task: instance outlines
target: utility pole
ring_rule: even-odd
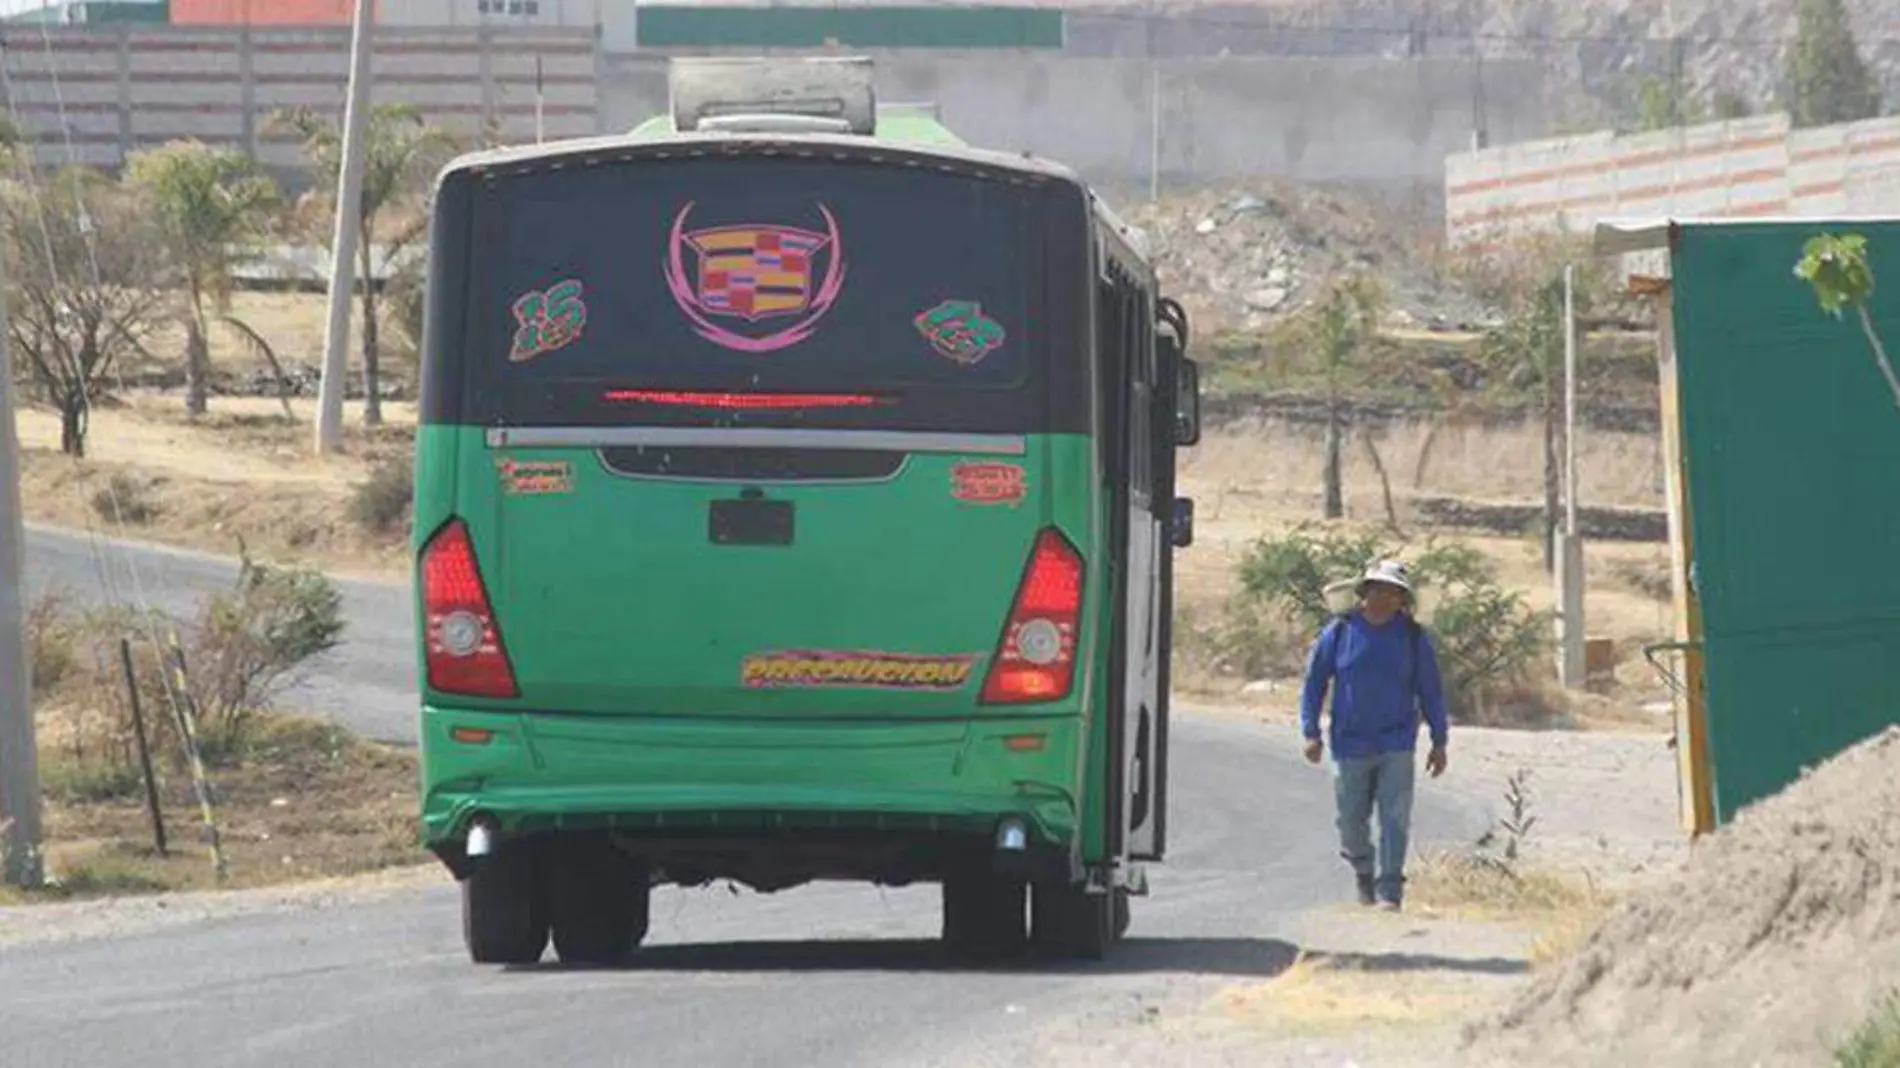
[[[1575,268],[1567,263],[1564,269],[1564,512],[1557,553],[1560,643],[1559,678],[1564,688],[1575,689],[1585,686],[1587,671],[1585,648],[1583,543],[1578,531],[1577,396],[1577,324],[1575,312]]]
[[[537,55],[535,62],[535,119],[536,141],[537,145],[544,143],[545,136],[544,121],[544,85],[542,56]]]
[[[19,444],[15,414],[12,365],[7,339],[5,301],[0,299],[0,875],[9,886],[37,887],[42,880],[40,793],[25,621],[24,570],[24,531],[20,485]],[[0,295],[5,293],[4,265],[0,265]]]
[[[1160,187],[1162,99],[1160,67],[1156,51],[1156,30],[1158,19],[1158,0],[1150,0],[1145,21],[1150,88],[1149,116],[1150,203],[1158,203]]]
[[[339,443],[346,382],[346,357],[355,262],[360,234],[360,206],[365,164],[364,147],[371,87],[371,39],[374,20],[374,0],[355,0],[348,96],[342,141],[325,346],[315,443],[318,455],[334,452]]]

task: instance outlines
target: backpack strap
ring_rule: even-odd
[[[1418,688],[1420,644],[1423,629],[1421,624],[1407,611],[1405,618],[1407,623],[1410,653],[1409,665],[1412,696],[1416,699],[1418,695]]]

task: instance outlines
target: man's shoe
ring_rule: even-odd
[[[1357,890],[1359,903],[1363,906],[1372,906],[1376,902],[1374,878],[1370,876],[1357,876]]]
[[[1382,911],[1396,913],[1401,911],[1401,902],[1395,899],[1386,899],[1380,901],[1378,906]]]

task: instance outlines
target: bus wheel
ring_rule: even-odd
[[[1032,900],[1032,940],[1039,950],[1059,958],[1101,960],[1107,956],[1110,947],[1125,927],[1125,918],[1128,914],[1125,898],[1119,893],[1088,894],[1083,886],[1066,882],[1047,881],[1036,884]]]
[[[943,915],[942,938],[947,948],[958,955],[986,957],[1007,955],[1020,951],[1027,942],[1026,908],[1027,884],[1023,879],[991,871],[985,866],[973,865],[967,869],[951,872],[943,880]]]
[[[551,913],[553,942],[562,964],[601,967],[622,962],[646,935],[650,917],[650,886],[644,866],[620,852],[608,840],[591,836],[563,842],[552,875]]]
[[[538,861],[542,852],[537,842],[529,840],[507,843],[485,858],[461,884],[464,940],[472,961],[479,964],[533,964],[541,958],[549,939],[548,909]]]

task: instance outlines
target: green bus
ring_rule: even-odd
[[[433,204],[414,506],[423,841],[461,884],[466,947],[475,963],[533,963],[552,945],[563,963],[622,960],[646,936],[652,887],[733,881],[767,893],[819,880],[941,884],[944,941],[955,954],[1101,957],[1128,928],[1128,902],[1165,851],[1172,551],[1192,542],[1192,502],[1175,497],[1176,451],[1199,438],[1198,378],[1180,305],[1163,297],[1136,235],[1065,167],[961,144],[924,106],[876,106],[862,61],[675,65],[673,113],[626,135],[479,152],[446,167]]]

